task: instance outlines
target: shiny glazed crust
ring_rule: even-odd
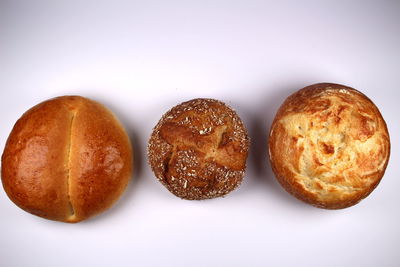
[[[78,96],[64,96],[45,101],[28,110],[16,123],[7,141],[2,157],[2,180],[3,186],[10,199],[17,205],[28,212],[48,219],[66,222],[79,222],[103,211],[110,207],[121,195],[131,177],[132,169],[132,151],[130,141],[124,129],[115,116],[107,109],[97,102]]]
[[[158,179],[168,190],[180,198],[192,200],[208,199],[223,196],[238,187],[243,178],[249,146],[249,140],[246,129],[237,114],[229,107],[220,101],[209,99],[195,99],[183,103],[174,107],[163,116],[154,129],[148,144],[148,158],[150,166]]]
[[[345,208],[354,205],[369,195],[378,184],[383,176],[388,162],[390,151],[390,141],[386,124],[377,107],[367,97],[357,90],[338,84],[322,83],[306,87],[288,97],[279,109],[271,127],[269,141],[269,152],[271,165],[278,180],[285,189],[300,200],[320,208],[333,209]]]

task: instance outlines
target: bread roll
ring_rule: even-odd
[[[79,222],[107,209],[120,197],[127,185],[132,173],[132,151],[130,141],[123,127],[115,116],[107,109],[97,102],[78,96],[64,96],[45,101],[28,110],[16,123],[7,141],[2,157],[2,180],[3,186],[10,199],[23,210],[44,218],[65,222]]]
[[[174,107],[163,116],[154,129],[148,144],[148,157],[150,166],[158,179],[170,192],[183,199],[195,200],[215,198],[225,195],[238,187],[243,178],[249,146],[249,140],[246,129],[237,114],[229,107],[220,101],[209,99],[196,99],[182,103]]]
[[[322,83],[306,87],[288,97],[279,109],[271,127],[269,141],[269,152],[271,165],[278,180],[285,189],[299,199],[317,207],[329,209],[336,209],[345,208],[353,205],[369,195],[378,184],[383,176],[388,162],[390,151],[390,143],[388,131],[384,120],[375,104],[359,91],[343,85],[326,83]]]

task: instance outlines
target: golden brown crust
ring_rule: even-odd
[[[242,181],[246,165],[249,143],[247,132],[242,122],[236,113],[229,107],[220,101],[209,99],[194,99],[175,106],[163,116],[154,129],[148,144],[148,157],[150,166],[158,179],[169,191],[179,197],[192,200],[207,199],[222,196],[234,190]]]
[[[379,111],[372,101],[360,92],[349,87],[337,84],[322,83],[306,87],[289,96],[279,109],[271,127],[269,141],[269,150],[271,165],[278,180],[287,191],[299,199],[305,202],[321,208],[334,209],[346,208],[355,204],[370,194],[380,181],[383,176],[388,162],[390,151],[390,141],[386,124]]]
[[[91,101],[81,106],[75,116],[72,131],[72,137],[70,163],[70,198],[77,218],[86,218],[102,211],[111,206],[119,197],[125,189],[131,177],[132,169],[132,151],[129,139],[125,131],[114,115],[103,106],[98,103]]]
[[[125,188],[131,176],[132,168],[132,155],[130,141],[122,126],[109,110],[94,101],[78,96],[65,96],[48,100],[37,105],[26,112],[16,123],[7,141],[2,157],[2,177],[3,187],[12,201],[23,209],[33,214],[49,219],[67,222],[78,222],[105,210],[117,200]]]
[[[28,212],[50,219],[59,220],[63,220],[66,214],[70,213],[67,191],[68,184],[66,178],[68,171],[66,163],[68,157],[69,135],[69,131],[71,116],[66,106],[62,105],[60,99],[56,99],[52,102],[44,102],[39,104],[26,112],[16,123],[7,141],[2,157],[2,178],[3,186],[10,199],[17,205]]]

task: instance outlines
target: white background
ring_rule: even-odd
[[[4,191],[0,190],[0,266],[313,266],[400,266],[399,152],[400,16],[400,1],[207,1],[4,1],[0,2],[0,112],[1,116],[0,147],[4,147],[5,141],[15,122],[25,110],[46,99],[61,95],[78,94],[102,102],[118,115],[132,138],[136,155],[134,180],[118,203],[110,210],[90,220],[77,224],[67,224],[45,220],[22,211],[9,200]],[[299,202],[283,190],[275,180],[267,160],[266,137],[272,119],[278,107],[288,95],[301,88],[317,82],[337,82],[360,89],[376,103],[387,122],[391,136],[392,152],[387,171],[380,185],[369,197],[354,207],[335,211],[318,209]],[[241,187],[224,198],[204,201],[184,201],[169,193],[154,177],[147,164],[146,144],[152,129],[163,113],[176,104],[197,97],[209,97],[223,100],[236,109],[248,128],[252,141],[246,176]]]

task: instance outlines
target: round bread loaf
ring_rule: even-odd
[[[355,204],[370,194],[380,181],[384,174],[388,162],[390,151],[390,143],[388,131],[384,120],[375,104],[359,91],[343,85],[327,83],[322,83],[306,87],[289,96],[279,109],[271,127],[269,139],[269,155],[272,168],[280,184],[290,193],[302,201],[321,208],[332,209],[346,208]]]
[[[23,210],[48,219],[66,222],[79,222],[107,209],[120,197],[130,180],[132,171],[132,151],[130,141],[123,127],[115,116],[107,109],[97,102],[78,96],[64,96],[45,101],[28,110],[16,123],[7,141],[2,157],[2,167],[1,171],[3,187],[11,200]]]
[[[183,199],[196,200],[215,198],[225,195],[240,185],[244,175],[249,145],[249,139],[245,128],[240,118],[230,107],[219,101],[211,99],[195,99],[183,103],[174,107],[163,116],[154,129],[148,144],[148,157],[150,166],[158,179],[170,192]]]

